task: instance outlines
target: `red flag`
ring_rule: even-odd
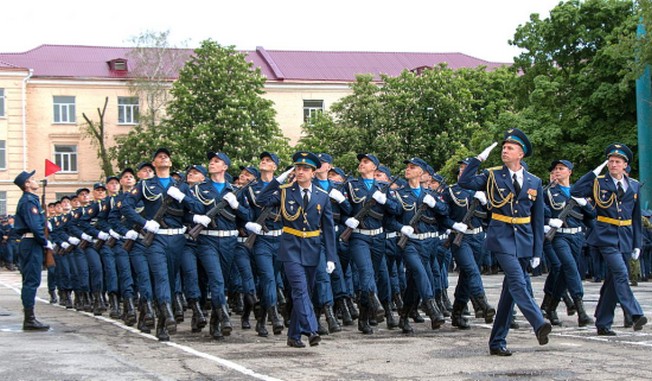
[[[58,165],[51,161],[47,159],[45,159],[45,177],[46,177],[57,172],[61,171],[61,167],[58,166]]]

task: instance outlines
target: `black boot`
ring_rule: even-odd
[[[376,293],[372,292],[368,292],[369,304],[369,320],[371,320],[374,316],[377,323],[380,323],[384,321],[385,311],[380,302]]]
[[[226,304],[225,304],[220,307],[217,312],[218,314],[218,319],[220,320],[221,330],[222,334],[225,336],[230,336],[230,335],[232,331],[232,327],[228,311]]]
[[[426,321],[425,320],[421,315],[418,310],[418,305],[414,305],[409,309],[409,313],[408,316],[416,323],[423,323]]]
[[[182,295],[181,293],[175,293],[173,300],[174,306],[173,310],[174,312],[174,318],[177,324],[178,323],[182,323],[184,320],[184,313]]]
[[[264,309],[260,308],[254,308],[254,313],[258,315],[259,316],[256,316],[257,323],[255,328],[258,335],[258,336],[263,337],[268,337],[268,332],[266,328],[267,313]]]
[[[159,314],[157,323],[156,328],[156,335],[159,341],[170,341],[170,334],[176,333],[176,323],[173,316],[172,309],[170,303],[159,303]],[[170,330],[173,326],[174,331]]]
[[[573,316],[577,311],[576,306],[574,301],[567,292],[563,292],[563,300],[566,306],[567,310],[567,315],[569,316]]]
[[[470,300],[473,307],[474,311],[475,318],[484,318],[484,309],[481,308],[476,298],[472,296],[471,296]]]
[[[547,314],[550,307],[550,303],[552,299],[551,295],[547,293],[545,293],[540,308],[544,318],[549,319],[548,315]]]
[[[24,308],[24,315],[23,330],[28,330],[45,331],[50,329],[49,325],[44,324],[38,321],[35,316],[34,311],[34,308]]]
[[[242,315],[242,314],[244,310],[244,294],[240,292],[236,292],[235,295],[235,302],[233,307],[233,311],[235,314]]]
[[[445,306],[443,300],[443,293],[440,291],[435,294],[434,302],[435,301],[437,307],[444,317],[450,317],[450,313]]]
[[[335,306],[336,310],[340,313],[342,317],[342,321],[344,326],[349,326],[353,325],[353,319],[349,310],[346,302],[344,298],[339,299],[335,301]]]
[[[582,297],[578,296],[574,298],[573,299],[574,305],[576,310],[578,314],[578,326],[583,327],[594,323],[593,318],[589,317],[584,308],[583,301]]]
[[[411,310],[415,307],[411,306],[405,306],[404,304],[404,309],[399,311],[400,313],[399,318],[398,327],[402,329],[402,333],[406,334],[410,334],[414,332],[413,328],[410,325],[409,318]]]
[[[402,311],[404,308],[404,303],[402,299],[401,293],[398,292],[393,294],[392,298],[398,312]]]
[[[283,320],[284,327],[289,327],[292,304],[291,306],[291,300],[288,300],[284,294],[283,290],[281,288],[277,288],[277,301],[278,311],[281,316]]]
[[[358,319],[359,317],[359,312],[351,297],[346,297],[345,300],[347,306],[351,316],[353,320]]]
[[[55,290],[49,290],[49,293],[50,297],[49,302],[50,304],[54,304],[58,303],[58,301],[57,294]]]
[[[198,300],[194,299],[188,299],[189,306],[193,312],[191,320],[191,332],[196,333],[200,332],[207,325],[207,321]]]
[[[274,335],[280,335],[284,329],[284,325],[279,314],[276,306],[269,307],[267,312],[271,320]]]
[[[215,340],[224,340],[224,336],[221,328],[219,314],[218,316],[219,307],[214,306],[211,311],[210,323],[209,324],[209,333],[211,337]]]
[[[444,316],[442,312],[439,308],[435,299],[428,299],[425,303],[426,312],[431,320],[431,327],[434,331],[434,329],[438,329],[441,325],[445,323]]]
[[[119,304],[118,295],[114,293],[110,293],[109,296],[109,307],[110,305],[109,314],[110,318],[115,319],[119,319],[120,317],[120,309]]]
[[[494,317],[496,313],[495,308],[491,306],[488,302],[485,294],[483,294],[474,298],[473,299],[477,302],[477,307],[481,310],[486,324],[489,324],[493,322]]]
[[[93,306],[92,311],[94,316],[101,316],[103,311],[103,304],[100,292],[94,292],[93,295],[94,300],[93,301]]]
[[[548,309],[546,313],[551,324],[554,325],[561,326],[562,324],[559,318],[558,317],[557,312],[556,310],[560,301],[560,299],[551,298],[549,304]]]
[[[91,300],[90,293],[88,292],[82,292],[82,308],[84,312],[93,312],[93,306]]]
[[[73,302],[72,291],[71,290],[67,290],[65,291],[66,299],[65,305],[66,309],[72,309],[74,306]]]
[[[398,327],[398,322],[396,318],[392,312],[392,309],[388,306],[390,305],[386,303],[385,305],[384,303],[385,314],[385,318],[387,326],[387,328],[391,330]]]
[[[255,295],[248,293],[244,295],[243,300],[244,305],[243,306],[243,311],[241,317],[241,329],[251,329],[250,316],[253,309],[256,301],[255,299]]]
[[[456,299],[453,304],[453,310],[451,314],[451,325],[463,330],[471,328],[467,320],[463,315],[463,311],[466,303],[458,302]]]
[[[328,304],[323,306],[323,311],[328,327],[329,333],[333,333],[342,331],[342,328],[339,323],[335,315],[333,310],[332,305]]]
[[[368,307],[361,305],[360,308],[359,312],[358,325],[358,330],[362,332],[364,334],[373,334],[373,330],[369,324],[369,318]]]
[[[623,309],[624,321],[624,328],[629,328],[633,327],[633,320],[632,316]]]
[[[139,306],[139,312],[137,324],[137,327],[141,332],[146,333],[151,333],[151,329],[145,324],[145,317],[146,311],[145,302],[141,299]]]
[[[449,298],[447,291],[447,289],[443,289],[442,294],[442,301],[444,306],[447,311],[452,313],[453,309],[453,306]]]
[[[150,329],[154,328],[155,324],[156,317],[153,305],[151,300],[146,300],[142,303],[144,304],[144,309],[145,313],[144,318],[144,325]]]
[[[136,322],[137,318],[135,308],[133,301],[133,299],[129,297],[125,297],[123,301],[123,305],[124,317],[123,322],[128,326],[133,326]]]
[[[329,333],[328,329],[322,324],[321,319],[321,309],[313,305],[313,309],[317,323],[317,333],[320,335],[325,336],[323,335],[328,335]]]

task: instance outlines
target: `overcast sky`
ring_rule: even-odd
[[[520,51],[508,44],[518,26],[528,21],[531,13],[539,13],[542,19],[548,17],[550,11],[561,0],[441,0],[409,1],[329,0],[320,2],[288,0],[247,1],[193,0],[141,0],[119,1],[67,0],[40,0],[25,2],[9,0],[0,5],[3,15],[0,24],[0,52],[22,52],[44,44],[65,44],[107,46],[130,46],[129,39],[146,31],[170,31],[170,40],[176,46],[187,39],[189,48],[197,47],[201,41],[210,38],[225,46],[232,45],[241,50],[250,50],[260,45],[269,50],[397,51],[402,52],[460,52],[490,61],[510,62]]]

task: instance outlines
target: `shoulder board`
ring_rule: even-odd
[[[502,166],[494,166],[496,167],[492,167],[485,169],[488,171],[492,171],[499,170],[503,168]]]
[[[601,179],[606,177],[605,176],[605,175],[600,175],[595,178]]]
[[[292,186],[294,184],[290,183],[288,184],[284,184],[279,186],[280,189],[286,189]]]
[[[526,172],[535,179],[540,180],[542,180],[537,176],[535,175],[530,172]]]
[[[629,181],[634,183],[638,183],[640,182],[636,179],[629,177],[629,179],[628,177]]]
[[[323,193],[328,195],[328,192],[327,192],[323,189],[319,187],[315,187],[313,188],[318,190],[316,191],[319,191]]]

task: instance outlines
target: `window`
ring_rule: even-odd
[[[58,166],[62,168],[61,173],[72,173],[77,172],[77,146],[73,145],[55,145],[55,162]]]
[[[137,124],[139,121],[139,101],[138,97],[118,97],[118,124]]]
[[[4,140],[0,140],[0,169],[6,169],[6,141]]]
[[[75,96],[54,96],[54,123],[76,123],[75,106]]]
[[[316,115],[323,112],[323,100],[303,100],[303,106],[304,122],[309,122],[310,118]]]
[[[0,191],[0,215],[7,215],[7,192],[5,191]]]
[[[0,88],[0,117],[4,117],[5,115],[5,90],[4,88]]]

